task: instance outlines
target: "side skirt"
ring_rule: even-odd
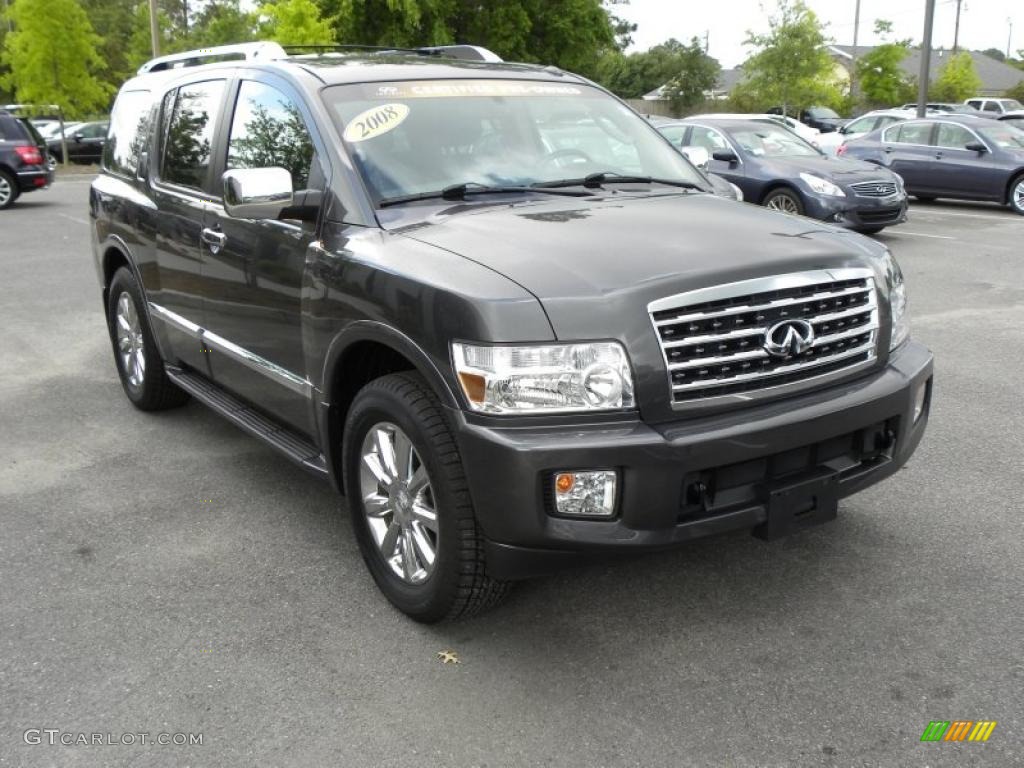
[[[329,473],[325,457],[313,443],[264,415],[239,399],[198,374],[177,367],[166,365],[167,376],[179,387],[250,435],[260,439],[283,454],[292,461],[318,477],[329,480]]]

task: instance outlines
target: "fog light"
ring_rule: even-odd
[[[924,411],[927,394],[928,384],[928,380],[919,384],[915,392],[913,406],[913,423],[916,423]]]
[[[580,517],[611,517],[615,511],[616,487],[617,473],[611,469],[599,471],[587,471],[559,472],[554,475],[553,481],[556,512],[561,515]]]

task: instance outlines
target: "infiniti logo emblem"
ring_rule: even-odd
[[[763,347],[771,356],[783,359],[792,357],[803,353],[812,347],[814,336],[813,326],[807,321],[800,319],[782,320],[766,329]]]

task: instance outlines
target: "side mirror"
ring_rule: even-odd
[[[738,156],[730,149],[718,149],[713,151],[712,155],[713,159],[723,162],[733,164],[738,162]]]
[[[965,149],[970,151],[974,151],[979,153],[983,153],[988,152],[988,147],[984,143],[977,141],[973,141],[965,145]]]
[[[707,171],[710,159],[710,154],[706,148],[699,146],[685,146],[680,150],[685,157],[696,167],[704,171]]]
[[[278,219],[283,211],[293,205],[293,195],[291,174],[283,168],[277,167],[238,169],[226,171],[222,176],[224,205],[228,215],[234,218],[253,219]]]
[[[76,142],[81,142],[83,139],[83,134],[79,133],[75,133],[74,135],[73,133],[72,139]]]

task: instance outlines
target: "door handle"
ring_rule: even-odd
[[[892,147],[885,147],[883,151],[887,154],[891,154],[894,150],[894,148]]]
[[[201,232],[201,240],[209,245],[211,252],[216,253],[223,247],[226,242],[227,238],[226,234],[210,228],[204,228]]]
[[[937,151],[935,155],[935,158],[938,159],[942,159],[943,157],[943,152],[939,151]]]

